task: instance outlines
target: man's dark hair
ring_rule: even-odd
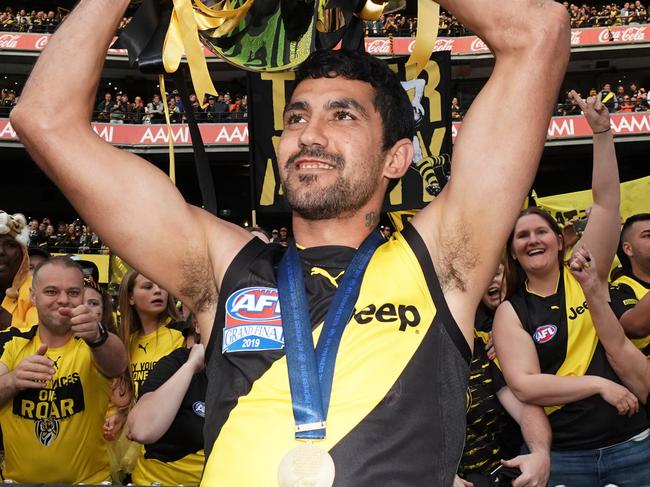
[[[628,235],[629,230],[634,223],[641,221],[646,221],[650,220],[650,213],[640,213],[631,216],[626,219],[622,227],[621,234],[621,242],[625,241]]]
[[[313,53],[300,65],[296,73],[296,86],[305,79],[333,78],[341,76],[346,79],[363,81],[368,83],[375,89],[374,107],[381,116],[383,127],[383,151],[390,149],[398,140],[405,138],[412,140],[415,134],[415,127],[413,111],[410,101],[398,78],[388,67],[386,63],[366,53],[344,50],[321,50]]]
[[[618,249],[617,250],[617,256],[621,264],[624,274],[630,274],[632,271],[630,259],[623,250],[623,244],[627,239],[632,225],[637,222],[650,220],[650,213],[640,213],[631,216],[626,219],[622,227],[621,232]]]

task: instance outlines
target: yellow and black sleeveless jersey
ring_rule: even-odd
[[[132,379],[134,386],[135,397],[139,397],[139,390],[142,385],[159,360],[173,351],[183,346],[184,342],[182,331],[184,324],[180,321],[161,326],[155,331],[147,335],[142,335],[138,333],[131,334],[130,347],[130,356]]]
[[[330,452],[336,466],[335,487],[374,487],[381,485],[404,487],[451,485],[462,452],[465,433],[466,394],[470,349],[448,309],[425,244],[413,227],[408,224],[401,234],[397,233],[378,248],[367,267],[353,313],[343,334],[337,356],[327,423],[327,438],[317,444]],[[301,443],[294,439],[294,427],[275,270],[280,257],[280,248],[252,239],[235,258],[224,276],[214,327],[208,347],[205,444],[207,461],[201,485],[251,487],[277,485],[277,469],[284,454]],[[342,247],[327,246],[300,250],[315,340],[319,332],[338,280],[355,250]]]
[[[644,281],[633,275],[623,275],[614,281],[610,290],[611,302],[611,306],[615,313],[619,317],[626,311],[632,308],[647,294],[650,289],[650,283]],[[642,338],[632,339],[632,342],[650,358],[650,335]]]
[[[530,335],[535,345],[542,373],[570,376],[594,375],[606,378],[620,384],[620,380],[611,367],[596,334],[582,289],[566,267],[562,268],[556,294],[543,297],[528,291],[525,284],[509,299],[524,328]],[[552,449],[559,450],[592,449],[609,446],[627,439],[647,428],[648,424],[644,411],[630,417],[618,415],[617,410],[598,394],[572,403],[546,408],[553,434]]]
[[[0,425],[4,434],[5,466],[2,477],[21,483],[71,484],[76,483],[98,484],[110,479],[110,475],[106,445],[102,435],[105,412],[110,396],[111,380],[102,375],[94,364],[90,349],[81,339],[71,338],[63,347],[47,349],[46,356],[54,362],[55,373],[53,378],[44,389],[28,389],[20,392],[0,409]],[[2,336],[2,353],[0,360],[11,372],[25,358],[36,353],[41,344],[38,334],[38,325],[28,329],[13,329]]]
[[[203,432],[205,413],[205,399],[207,380],[205,373],[201,372],[194,375],[172,424],[162,437],[154,443],[144,446],[145,451],[144,456],[140,456],[133,473],[132,480],[137,485],[150,485],[156,481],[161,485],[199,485],[204,464],[203,443]],[[140,389],[141,395],[155,391],[170,379],[188,359],[190,350],[184,347],[174,351],[160,360]]]

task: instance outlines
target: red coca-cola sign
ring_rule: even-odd
[[[452,51],[453,53],[454,43],[454,38],[438,38],[436,41],[435,47],[434,51]],[[411,46],[411,50],[412,52],[412,48]]]
[[[0,34],[0,49],[17,49],[20,37],[20,34]]]
[[[387,38],[376,38],[374,39],[369,39],[369,42],[366,42],[366,50],[369,54],[378,55],[389,55],[394,54],[391,46],[392,44],[391,40]]]
[[[41,50],[45,48],[45,47],[48,43],[50,38],[50,35],[43,35],[38,39],[37,39],[35,43],[35,47],[37,50]]]
[[[581,41],[581,35],[583,31],[581,30],[575,29],[571,31],[571,45],[580,45]]]
[[[621,31],[620,37],[622,42],[638,42],[646,40],[646,27],[636,26],[634,27],[629,27]]]
[[[597,39],[600,43],[619,42],[628,43],[649,41],[645,26],[630,26],[632,27],[605,29],[601,29]]]
[[[650,33],[647,26],[619,26],[621,27],[601,28],[575,29],[571,31],[571,43],[574,48],[578,49],[583,46],[589,46],[607,44],[622,44],[650,42]],[[481,39],[475,36],[452,37],[440,37],[436,40],[435,51],[451,51],[452,55],[458,56],[482,54],[490,51]],[[396,37],[392,38],[365,38],[366,51],[371,54],[384,56],[393,55],[407,55],[412,52],[415,39],[411,37]],[[32,51],[40,51],[47,45],[50,35],[46,34],[16,33],[0,34],[0,49]],[[126,50],[109,49],[110,54],[126,58]],[[205,48],[204,52],[207,57],[212,57],[216,55]]]
[[[475,37],[472,41],[470,45],[470,51],[474,52],[483,51],[489,51],[489,49],[482,39]]]

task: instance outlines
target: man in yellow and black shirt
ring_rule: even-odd
[[[650,292],[650,228],[650,213],[643,213],[630,216],[623,225],[618,252],[623,272],[613,283],[615,287],[612,291],[612,306],[628,336],[639,349],[650,357]]]
[[[610,289],[611,305],[612,309],[618,318],[627,336],[631,339],[632,343],[648,357],[650,357],[650,292],[650,227],[650,213],[642,213],[633,215],[627,218],[622,228],[617,255],[621,263],[621,272],[614,280]],[[650,403],[646,403],[646,412],[650,418]]]
[[[102,427],[111,389],[111,379],[123,372],[126,366],[126,353],[118,337],[109,333],[95,320],[94,315],[83,303],[83,274],[78,264],[66,257],[55,257],[38,267],[34,274],[31,298],[37,309],[39,318],[38,324],[24,329],[11,328],[0,336],[0,425],[4,434],[5,467],[2,473],[4,479],[20,483],[85,483],[96,484],[110,479],[106,446],[102,436]]]

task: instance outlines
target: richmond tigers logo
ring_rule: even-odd
[[[34,422],[35,435],[41,444],[45,446],[49,446],[57,437],[59,433],[60,428],[59,421],[55,418],[50,417],[50,418],[41,419]]]

